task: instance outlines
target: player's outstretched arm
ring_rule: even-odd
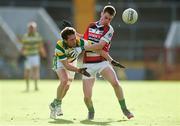
[[[61,61],[64,66],[67,70],[77,72],[75,73],[80,73],[88,77],[90,77],[90,74],[85,70],[88,68],[78,68],[70,64],[69,63],[67,59],[65,60],[63,60]]]
[[[98,53],[108,61],[111,62],[113,61],[113,58],[108,54],[110,53],[108,53],[103,50],[99,51],[95,51]]]
[[[92,41],[82,39],[80,40],[81,44],[79,44],[79,47],[76,47],[71,51],[69,53],[71,57],[78,57],[79,54],[83,52],[81,51],[85,51],[83,50],[88,51],[98,51],[103,49],[103,48],[106,44],[106,42],[102,41],[99,43],[97,43],[93,44]],[[81,46],[82,45],[84,46]]]
[[[99,51],[96,52],[98,53],[108,61],[114,66],[120,67],[121,68],[125,68],[125,66],[121,65],[118,61],[114,60],[109,54],[110,53],[108,53],[103,50]]]
[[[106,44],[106,42],[102,41],[101,42],[90,45],[85,45],[84,48],[86,51],[91,51],[102,50],[103,48]]]

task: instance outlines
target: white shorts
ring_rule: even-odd
[[[68,75],[69,80],[70,79],[74,79],[75,73],[75,72],[67,70],[64,66],[60,60],[58,61],[57,61],[56,65],[57,66],[52,69],[56,72],[58,72],[59,69],[65,69]],[[70,64],[76,67],[77,65],[77,60],[76,60],[71,63]]]
[[[24,65],[26,70],[27,69],[31,69],[33,67],[38,67],[40,64],[40,59],[39,55],[34,55],[30,56],[26,56],[26,59]]]
[[[114,72],[114,70],[111,65],[108,61],[101,61],[103,62],[95,63],[85,63],[84,62],[83,67],[86,67],[87,68],[87,72],[89,72],[91,76],[92,77],[88,77],[83,75],[82,79],[88,79],[95,78],[97,73],[101,73],[101,71],[108,67],[112,69]]]

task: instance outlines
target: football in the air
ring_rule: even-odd
[[[137,21],[138,17],[138,13],[136,12],[137,11],[131,8],[127,8],[129,9],[124,10],[122,16],[123,21],[127,24],[133,24]]]

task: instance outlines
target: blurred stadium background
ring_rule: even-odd
[[[56,78],[55,74],[51,71],[52,57],[56,42],[59,38],[59,32],[61,29],[61,21],[64,19],[70,21],[80,33],[84,33],[85,29],[89,23],[99,18],[100,12],[104,6],[104,5],[111,4],[117,9],[117,14],[112,23],[115,33],[112,41],[111,52],[112,57],[121,62],[128,68],[124,70],[119,69],[115,69],[119,75],[120,79],[135,80],[180,80],[180,0],[104,0],[25,0],[1,0],[0,3],[0,79],[23,79],[23,63],[21,59],[19,50],[21,46],[18,41],[21,36],[26,32],[27,23],[32,20],[37,22],[38,26],[38,30],[43,37],[45,47],[48,54],[48,58],[44,60],[42,58],[41,73],[41,78],[52,79]],[[138,11],[139,16],[138,23],[131,25],[123,24],[121,17],[123,10],[130,7]],[[77,74],[77,80],[79,77]]]

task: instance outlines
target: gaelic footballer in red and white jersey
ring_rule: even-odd
[[[98,43],[102,40],[106,42],[105,46],[103,48],[104,51],[109,52],[110,44],[111,44],[111,40],[113,36],[114,31],[112,26],[110,24],[105,26],[106,25],[101,25],[99,21],[98,22],[94,22],[90,24],[86,31],[84,35],[84,39],[87,40],[93,41],[91,42],[94,43]],[[99,56],[101,55],[93,51],[85,51],[83,62],[86,63],[96,63],[106,60],[101,56]]]

